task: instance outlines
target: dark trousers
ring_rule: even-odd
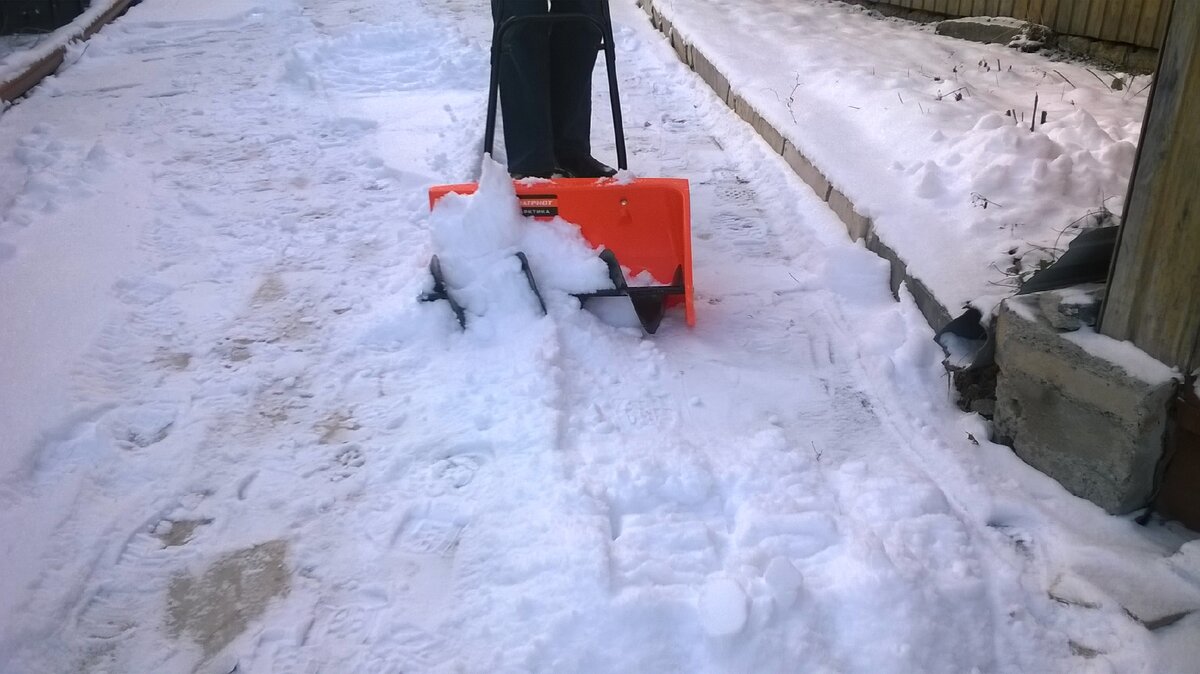
[[[576,21],[551,24],[535,23],[514,27],[507,32],[502,45],[498,72],[505,142],[510,172],[526,174],[547,174],[565,158],[590,155],[591,77],[602,36],[592,25]],[[492,0],[493,19],[497,27],[509,17],[549,13],[582,13],[600,18],[602,0],[553,0],[549,4],[544,0]]]

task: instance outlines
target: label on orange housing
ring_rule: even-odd
[[[554,217],[558,215],[558,199],[557,195],[549,194],[547,195],[519,195],[519,201],[523,216],[530,217]]]

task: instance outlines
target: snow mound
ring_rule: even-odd
[[[522,216],[513,184],[505,168],[489,158],[485,158],[477,192],[471,195],[449,194],[440,200],[431,217],[434,248],[441,261],[450,291],[471,315],[479,318],[535,315],[540,309],[523,273],[517,253],[524,252],[548,311],[577,302],[569,295],[611,286],[606,268],[597,251],[581,235],[576,227],[558,217],[547,222]]]

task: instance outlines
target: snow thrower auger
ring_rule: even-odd
[[[584,239],[599,250],[608,270],[610,286],[574,295],[582,301],[598,297],[628,296],[646,333],[655,334],[668,308],[683,304],[687,326],[695,326],[692,276],[689,183],[685,178],[647,178],[557,178],[535,182],[515,181],[514,186],[524,216],[539,219],[560,218],[577,226]],[[504,37],[514,26],[528,22],[585,21],[601,32],[606,64],[619,170],[628,168],[616,73],[612,26],[607,3],[602,3],[601,19],[583,14],[550,14],[512,17],[494,29],[491,54],[491,72],[484,149],[488,155],[493,151],[498,103],[500,46]],[[429,268],[434,281],[433,290],[421,296],[423,301],[448,300],[461,326],[466,328],[467,314],[451,294],[438,257],[434,256]],[[431,210],[446,193],[471,194],[479,187],[477,183],[435,186],[428,191]],[[534,271],[523,253],[518,253],[522,270],[544,313],[546,307],[536,284]],[[638,277],[647,272],[655,282],[650,285],[628,285],[625,270]]]

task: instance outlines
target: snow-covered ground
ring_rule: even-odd
[[[794,671],[865,672],[1188,672],[1199,654],[1200,544],[1174,528],[1106,516],[987,441],[984,421],[954,410],[930,333],[909,299],[891,300],[885,263],[848,241],[837,218],[682,64],[631,2],[613,3],[633,171],[691,179],[699,324],[691,331],[672,313],[654,338],[606,324],[551,289],[545,318],[499,267],[494,300],[476,296],[469,330],[461,332],[446,303],[420,303],[429,256],[461,244],[462,212],[479,219],[480,231],[506,231],[496,185],[459,210],[428,216],[425,188],[478,175],[490,14],[481,0],[227,0],[205,3],[146,1],[94,38],[71,66],[0,117],[0,462],[0,672]]]
[[[748,101],[872,221],[878,234],[951,312],[971,302],[986,314],[1040,266],[1058,257],[1082,228],[1111,223],[1108,214],[1121,214],[1151,80],[1149,76],[1106,72],[1094,66],[934,34],[934,27],[885,17],[861,7],[828,0],[745,0],[733,11],[721,0],[655,0],[654,6],[730,80],[736,93]]]

